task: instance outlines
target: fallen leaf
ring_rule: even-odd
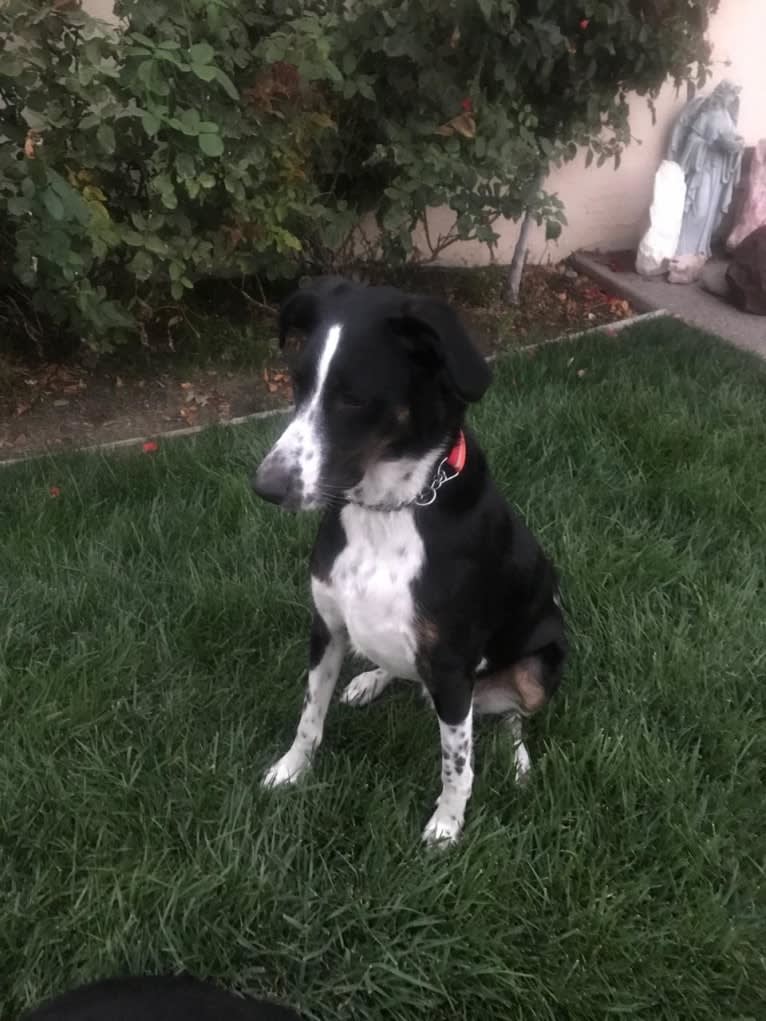
[[[53,401],[53,407],[64,407],[69,405],[69,400],[65,399],[58,399]]]
[[[193,389],[193,384],[190,382],[184,382],[180,383],[180,388],[185,391],[188,391]]]
[[[269,393],[275,393],[279,388],[277,383],[271,382],[267,382],[267,386]]]
[[[159,445],[157,441],[153,440],[148,440],[143,443],[142,448],[144,453],[154,453],[158,451]]]
[[[17,404],[15,412],[16,416],[19,417],[27,413],[33,406],[31,402],[22,401]]]
[[[435,133],[445,136],[450,136],[457,133],[463,137],[471,139],[475,137],[476,131],[476,123],[472,114],[466,111],[451,119],[444,124],[435,129]]]
[[[115,384],[116,388],[123,388],[125,384],[121,378],[121,377],[117,376],[116,379]]]

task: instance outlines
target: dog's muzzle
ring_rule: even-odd
[[[298,510],[303,503],[303,483],[299,467],[288,465],[282,458],[269,455],[260,465],[251,480],[251,484],[254,491],[262,499],[289,510]]]

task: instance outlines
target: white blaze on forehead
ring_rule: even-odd
[[[341,333],[341,326],[337,324],[330,327],[328,331],[318,365],[316,385],[310,403],[312,406],[317,404],[320,398],[323,387],[326,380],[330,365],[338,346]]]
[[[334,324],[328,329],[317,364],[314,386],[310,397],[277,442],[268,456],[284,458],[288,465],[298,471],[303,485],[304,500],[313,497],[319,477],[322,456],[319,407],[332,360],[339,346],[342,329],[341,324]]]

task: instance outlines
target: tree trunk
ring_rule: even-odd
[[[531,207],[527,207],[518,237],[508,275],[504,292],[504,299],[510,304],[519,304],[519,298],[522,275],[528,255],[527,241],[532,221]],[[544,174],[540,173],[535,180],[531,194],[536,195],[542,186]]]

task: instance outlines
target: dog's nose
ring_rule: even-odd
[[[252,488],[258,496],[269,502],[279,505],[283,504],[287,498],[290,487],[290,474],[282,466],[266,461],[260,465],[251,481]]]

